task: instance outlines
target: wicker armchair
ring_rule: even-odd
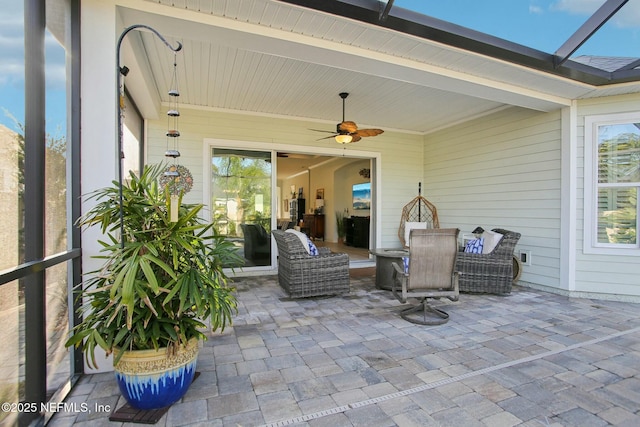
[[[462,252],[457,255],[456,270],[460,272],[459,285],[461,292],[504,294],[511,293],[514,278],[513,269],[513,256],[515,247],[522,234],[497,228],[492,230],[503,235],[494,250],[487,254],[469,253]]]
[[[272,233],[276,241],[278,252],[278,278],[280,286],[288,293],[291,298],[345,294],[350,292],[349,265],[349,258],[347,253],[332,253],[329,248],[322,247],[318,248],[319,254],[314,256],[308,254],[300,240],[295,234],[284,232],[280,230],[273,230]]]

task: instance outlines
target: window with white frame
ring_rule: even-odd
[[[586,232],[585,246],[593,249],[597,252],[608,253],[613,251],[626,250],[638,253],[640,248],[637,235],[638,223],[638,195],[640,191],[640,113],[630,115],[594,116],[585,118],[585,152],[586,156],[585,191],[585,228]]]

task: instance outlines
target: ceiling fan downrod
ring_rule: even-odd
[[[339,95],[342,99],[343,112],[342,121],[343,123],[345,120],[345,100],[349,95],[349,93],[345,92],[341,92]]]

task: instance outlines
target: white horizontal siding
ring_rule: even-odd
[[[437,206],[441,227],[457,227],[468,233],[479,225],[486,229],[498,227],[515,231],[523,234],[515,250],[531,250],[532,266],[524,266],[521,280],[545,286],[559,287],[560,221],[560,171],[561,165],[560,112],[542,113],[516,108],[512,108],[425,137],[425,197]]]
[[[577,142],[578,150],[577,169],[576,238],[576,290],[585,292],[614,294],[622,296],[640,296],[640,259],[636,256],[585,254],[583,250],[585,244],[584,239],[584,214],[585,164],[584,151],[585,147],[584,130],[585,117],[595,115],[626,113],[640,111],[640,95],[625,95],[585,100],[578,102],[578,119]]]
[[[382,181],[382,192],[383,200],[381,213],[384,220],[381,247],[400,247],[401,243],[398,237],[398,229],[400,224],[403,207],[418,195],[418,184],[423,181],[423,146],[422,137],[417,137],[413,135],[406,135],[405,138],[395,138],[387,150],[388,154],[383,158]]]

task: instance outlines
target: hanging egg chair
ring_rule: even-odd
[[[409,247],[409,233],[411,229],[418,228],[439,228],[439,222],[436,207],[425,198],[421,196],[421,182],[419,186],[418,196],[405,205],[403,209],[399,228],[398,235],[403,247]]]

